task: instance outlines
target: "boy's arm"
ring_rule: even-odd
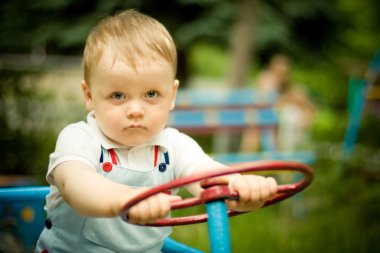
[[[123,205],[133,194],[133,190],[126,186],[108,180],[97,173],[86,164],[79,161],[68,161],[60,164],[55,168],[53,177],[56,185],[60,193],[66,202],[81,214],[94,217],[101,216],[105,216],[109,217],[118,215]]]
[[[277,192],[277,183],[274,178],[270,177],[266,177],[254,175],[242,175],[237,173],[218,177],[219,178],[214,179],[222,183],[228,184],[231,190],[238,193],[239,197],[239,201],[231,200],[227,200],[226,202],[229,209],[239,211],[250,211],[255,210],[263,206],[265,202],[273,198]],[[228,168],[226,166],[214,161],[210,161],[205,164],[200,168],[192,174],[203,173],[209,171],[213,171],[219,169]],[[198,182],[189,186],[188,185],[188,190],[197,197],[203,190]]]
[[[54,179],[55,183],[58,188],[60,193],[66,202],[79,213],[85,216],[92,217],[111,217],[118,216],[121,212],[126,202],[145,189],[134,189],[124,185],[108,180],[94,171],[85,163],[78,161],[68,161],[62,163],[55,168],[54,173]],[[178,197],[170,196],[163,194],[158,194],[143,201],[131,208],[129,212],[129,218],[131,222],[142,224],[153,221],[158,218],[162,218],[166,216],[170,210],[170,202],[174,200],[178,200]]]

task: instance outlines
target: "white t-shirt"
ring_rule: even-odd
[[[170,166],[174,166],[175,178],[183,177],[191,174],[196,170],[201,170],[203,165],[212,160],[193,139],[173,128],[166,128],[155,138],[140,146],[129,148],[123,146],[113,141],[105,136],[98,127],[92,111],[87,117],[87,122],[80,122],[70,125],[63,129],[58,138],[54,152],[50,156],[50,160],[46,179],[51,185],[51,192],[47,198],[46,210],[49,210],[55,207],[63,200],[55,186],[54,177],[54,169],[63,162],[68,161],[80,161],[85,163],[96,172],[100,164],[99,159],[101,155],[101,147],[114,150],[120,166],[129,168],[138,171],[143,171],[152,168],[154,161],[154,146],[158,146],[169,153],[170,159]]]

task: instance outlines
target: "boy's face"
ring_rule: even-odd
[[[97,123],[106,136],[116,142],[129,147],[137,146],[142,144],[156,136],[166,125],[170,110],[174,109],[177,90],[179,84],[178,80],[174,80],[174,74],[170,64],[163,60],[159,63],[152,61],[138,63],[136,70],[123,62],[114,58],[110,52],[106,52],[98,64],[92,71],[91,79],[89,84],[82,82],[82,88],[84,92],[86,100],[86,105],[89,110],[94,110]]]

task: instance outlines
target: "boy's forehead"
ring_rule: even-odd
[[[132,61],[126,57],[117,54],[111,50],[105,50],[99,59],[97,63],[93,65],[92,77],[94,78],[105,75],[124,75],[130,73],[137,74],[141,72],[142,73],[147,71],[151,73],[160,73],[164,72],[172,74],[173,80],[175,74],[171,64],[161,57],[159,59],[142,57]]]
[[[152,67],[160,66],[164,68],[165,67],[171,67],[170,63],[164,58],[159,56],[155,56],[151,53],[135,55],[134,56],[126,55],[121,52],[116,52],[113,50],[107,48],[103,52],[96,66],[103,70],[111,70],[117,67],[123,67],[136,70],[141,69]]]

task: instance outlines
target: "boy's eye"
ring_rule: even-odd
[[[153,98],[157,97],[158,93],[157,91],[150,91],[146,93],[146,97],[149,98]]]
[[[114,92],[111,94],[111,98],[116,100],[120,100],[125,98],[125,95],[121,92]]]

